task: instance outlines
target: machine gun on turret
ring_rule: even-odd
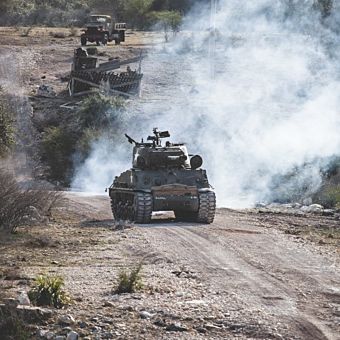
[[[161,139],[170,137],[170,133],[167,131],[158,131],[158,128],[154,128],[153,130],[154,136],[148,136],[147,139],[148,141],[152,141],[152,143],[144,143],[143,138],[142,141],[140,143],[136,142],[133,138],[132,139],[129,135],[125,134],[126,138],[127,138],[129,143],[131,144],[135,144],[135,146],[140,146],[142,145],[151,147],[151,146],[155,147],[158,146],[162,146],[161,143]]]
[[[166,138],[170,137],[170,133],[167,131],[158,131],[158,128],[154,128],[153,130],[154,136],[148,136],[147,140],[149,140],[153,142],[153,146],[161,146],[161,138]]]

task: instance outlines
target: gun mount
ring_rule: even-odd
[[[189,155],[185,143],[172,143],[168,141],[162,146],[162,139],[170,137],[170,133],[166,131],[159,131],[155,128],[152,135],[147,137],[147,142],[138,142],[125,133],[129,143],[134,144],[133,151],[132,168],[116,177],[109,189],[112,211],[115,219],[131,220],[140,223],[150,223],[152,211],[161,211],[172,210],[178,220],[193,221],[204,223],[212,223],[215,215],[216,201],[215,194],[209,183],[205,170],[201,169],[203,161],[199,155]]]

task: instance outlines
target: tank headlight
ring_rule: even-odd
[[[190,160],[190,164],[192,169],[197,169],[202,166],[203,162],[203,160],[201,156],[197,155],[193,156]]]

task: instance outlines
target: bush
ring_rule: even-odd
[[[35,305],[40,306],[53,306],[56,308],[61,308],[71,302],[69,295],[63,290],[64,282],[63,278],[59,276],[40,275],[36,278],[32,289],[28,293],[29,298]]]
[[[315,203],[318,203],[322,205],[326,208],[340,208],[340,185],[335,186],[337,185],[332,186],[328,185],[324,187],[315,195],[315,196],[313,200]]]
[[[141,277],[140,272],[142,268],[142,264],[140,263],[136,268],[132,269],[130,273],[128,273],[125,271],[120,272],[118,280],[118,284],[117,287],[114,292],[117,294],[128,293],[132,293],[142,289],[143,286]]]
[[[171,30],[174,35],[179,31],[181,25],[182,19],[182,17],[180,13],[176,11],[163,11],[159,12],[151,12],[150,16],[160,27],[163,30],[166,43],[169,39],[169,30],[170,32]]]
[[[115,97],[107,96],[99,94],[95,94],[86,98],[83,102],[81,107],[78,112],[80,121],[83,128],[101,129],[105,128],[105,129],[109,128],[112,123],[116,122],[120,114],[124,111],[125,107],[125,101],[120,97]]]
[[[8,153],[15,142],[14,136],[15,132],[14,125],[15,119],[14,121],[14,116],[10,108],[8,101],[3,92],[2,88],[0,86],[0,157],[4,156]]]
[[[67,128],[63,126],[53,127],[47,128],[43,134],[40,146],[41,159],[48,167],[47,174],[48,178],[58,184],[67,185],[69,184],[69,179],[72,177],[73,161],[72,157],[76,150],[76,144],[78,140],[78,137],[75,131],[71,131]]]
[[[14,176],[7,172],[0,169],[0,230],[4,230],[10,232],[15,232],[18,226],[26,224],[29,217],[36,217],[37,213],[41,216],[47,215],[60,198],[62,195],[58,192],[52,192],[40,189],[21,189]]]

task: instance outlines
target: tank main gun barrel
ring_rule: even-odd
[[[138,145],[140,143],[137,142],[128,135],[126,133],[125,135],[127,138],[129,143],[132,144]]]

